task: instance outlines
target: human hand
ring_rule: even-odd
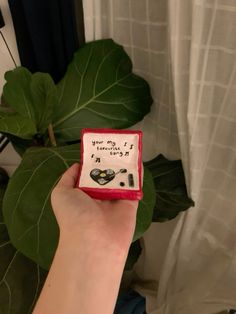
[[[74,313],[78,313],[78,309],[83,313],[99,313],[108,314],[113,313],[123,271],[130,244],[133,236],[135,225],[138,201],[121,200],[111,201],[101,201],[90,198],[87,194],[75,187],[77,180],[79,165],[74,163],[63,175],[53,191],[51,196],[52,206],[60,228],[60,237],[58,246],[45,284],[33,314],[58,313],[56,314]]]
[[[138,207],[138,201],[124,200],[114,200],[110,201],[106,200],[95,200],[82,191],[75,187],[77,181],[79,166],[78,164],[73,164],[63,175],[53,191],[51,197],[52,206],[58,223],[60,228],[60,237],[70,239],[73,237],[79,238],[85,243],[101,245],[107,249],[122,251],[127,252],[131,243],[135,227],[137,207]]]

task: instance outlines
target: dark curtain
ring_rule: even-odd
[[[66,70],[67,64],[71,61],[73,54],[84,42],[83,12],[82,1],[76,0],[9,0],[9,5],[15,30],[21,65],[26,67],[32,72],[40,71],[50,73],[56,83],[63,77]]]
[[[82,0],[74,0],[75,10],[76,23],[77,29],[77,33],[79,45],[83,45],[85,42],[85,38],[84,23],[83,6],[82,2],[84,1]]]
[[[146,314],[146,309],[145,311],[146,305],[146,301],[144,297],[139,294],[135,291],[134,292],[133,290],[128,292],[120,294],[117,300],[117,302],[115,307],[114,314]]]

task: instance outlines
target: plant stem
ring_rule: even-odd
[[[52,124],[49,124],[48,129],[49,138],[51,143],[53,147],[56,147],[57,145],[53,129]]]

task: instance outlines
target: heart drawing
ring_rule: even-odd
[[[93,169],[90,173],[90,177],[96,182],[100,185],[104,185],[108,183],[113,180],[116,175],[116,173],[111,169],[102,170],[98,169]]]

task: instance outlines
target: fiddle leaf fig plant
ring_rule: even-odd
[[[149,86],[146,81],[132,72],[132,62],[122,47],[110,39],[93,42],[86,44],[76,52],[63,78],[59,83],[55,84],[48,73],[31,73],[25,68],[19,67],[5,74],[6,83],[3,90],[4,105],[0,111],[0,132],[5,134],[22,157],[22,161],[11,178],[5,191],[2,208],[4,221],[0,221],[0,227],[4,227],[4,237],[1,248],[4,256],[8,254],[5,250],[8,246],[4,241],[8,241],[11,252],[11,257],[3,259],[2,276],[0,283],[0,289],[7,289],[10,296],[9,285],[4,282],[11,273],[7,270],[15,267],[23,274],[27,275],[27,268],[32,270],[32,277],[37,270],[37,288],[34,292],[34,298],[30,295],[27,305],[25,300],[18,298],[16,307],[0,307],[0,313],[29,313],[29,304],[34,304],[44,277],[39,277],[39,273],[49,269],[57,246],[59,232],[57,223],[50,204],[50,193],[66,169],[75,162],[79,162],[80,156],[80,133],[83,128],[127,128],[142,120],[150,110],[152,99]],[[173,163],[160,158],[145,164],[143,186],[144,198],[139,203],[135,233],[133,239],[135,243],[130,249],[126,269],[130,269],[140,254],[141,247],[137,241],[149,227],[154,217],[158,217],[158,221],[175,217],[178,212],[185,209],[193,204],[187,195],[181,163],[175,166],[180,170],[173,170]],[[18,289],[27,289],[31,283],[23,278],[17,277],[15,269],[11,276],[11,283]],[[3,300],[0,295],[0,304],[7,301],[7,297]],[[6,240],[7,236],[7,231],[11,240]],[[172,184],[172,175],[176,186]],[[178,192],[180,196],[172,196]]]
[[[14,115],[18,124],[26,119],[29,123],[28,131],[22,127],[17,129],[14,124],[7,123],[7,128],[0,125],[0,131],[7,135],[13,141],[14,146],[23,148],[22,143],[27,143],[21,163],[11,178],[4,197],[3,208],[4,219],[12,242],[17,249],[45,269],[49,269],[57,245],[58,237],[58,227],[51,208],[50,199],[51,192],[63,172],[74,162],[79,162],[80,154],[80,144],[66,145],[73,141],[79,141],[81,129],[85,127],[99,127],[122,128],[131,126],[142,119],[150,110],[152,99],[149,86],[145,80],[132,73],[132,63],[122,47],[111,40],[101,40],[87,44],[76,52],[63,79],[56,86],[47,73],[39,73],[31,74],[27,69],[20,67],[6,73],[6,83],[3,90],[3,97],[8,106],[3,115],[5,119],[10,119]],[[139,238],[151,223],[153,210],[155,203],[155,191],[151,174],[145,169],[144,176],[144,198],[140,203],[137,218],[137,223],[134,240]]]

